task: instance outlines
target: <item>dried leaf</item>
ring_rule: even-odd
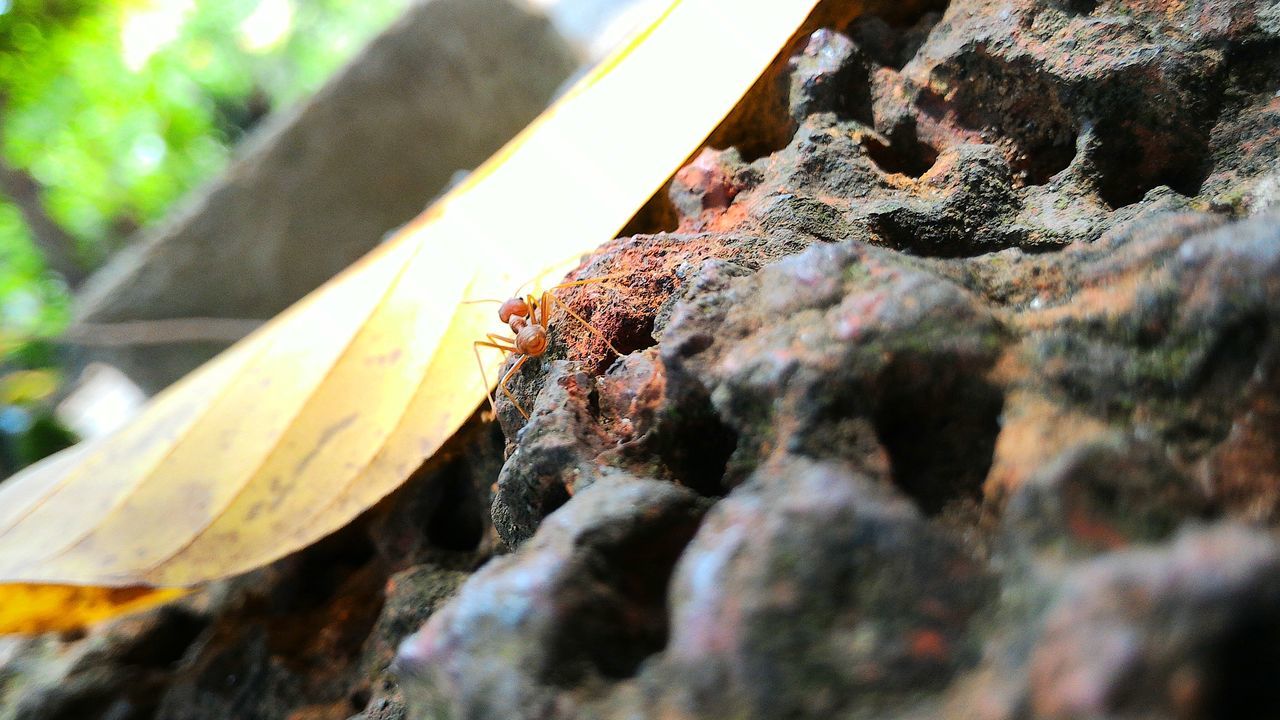
[[[458,188],[389,242],[255,333],[156,398],[139,420],[105,440],[61,454],[0,485],[0,582],[19,584],[0,587],[0,633],[75,626],[104,615],[65,585],[186,587],[253,569],[307,545],[340,527],[397,487],[470,416],[485,395],[470,344],[493,327],[493,306],[463,302],[469,299],[505,297],[532,276],[560,277],[583,254],[614,235],[725,117],[810,13],[817,0],[730,3],[714,0],[677,0],[655,24],[584,80]],[[149,599],[133,589],[124,595],[131,604]],[[110,593],[98,593],[94,601],[112,602]]]
[[[51,630],[66,630],[127,613],[144,610],[176,599],[186,594],[187,590],[138,587],[121,588],[61,585],[13,585],[4,587],[3,602],[0,606],[0,626],[12,633],[34,633]],[[69,611],[76,619],[76,623],[68,623],[66,616]]]

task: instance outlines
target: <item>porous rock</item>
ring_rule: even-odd
[[[448,717],[538,717],[571,710],[579,701],[562,689],[625,677],[666,639],[667,619],[663,609],[670,568],[696,528],[704,507],[696,495],[673,484],[649,479],[602,479],[574,495],[574,501],[548,519],[519,553],[494,560],[463,585],[457,598],[402,645],[397,661],[401,683],[420,711]]]
[[[672,629],[667,648],[637,680],[653,703],[650,715],[757,718],[838,716],[855,708],[885,710],[945,687],[954,671],[972,662],[978,649],[968,629],[991,589],[980,564],[967,557],[963,548],[929,525],[910,501],[837,462],[794,459],[764,466],[712,510],[675,570],[671,594]]]
[[[603,246],[575,275],[617,279],[562,291],[566,301],[624,354],[569,319],[553,323],[551,350],[510,384],[520,403],[537,408],[528,422],[500,402],[509,453],[492,511],[502,519],[523,508],[518,531],[502,530],[518,568],[531,560],[548,523],[580,522],[573,483],[622,473],[685,485],[715,503],[671,569],[668,636],[630,673],[549,685],[517,660],[488,654],[518,634],[439,650],[441,668],[496,662],[510,682],[539,687],[538,703],[494,699],[464,671],[433,687],[433,701],[457,717],[677,717],[1109,718],[1263,716],[1275,705],[1264,678],[1280,670],[1270,649],[1275,543],[1266,529],[1280,520],[1277,469],[1276,285],[1280,222],[1268,214],[1277,135],[1274,8],[1267,4],[993,3],[977,0],[906,14],[889,11],[815,33],[797,48],[786,89],[791,141],[754,156],[743,147],[704,151],[675,176],[668,195],[676,219],[666,232],[632,235]],[[462,631],[467,598],[431,619],[423,638]],[[512,581],[497,564],[483,582],[494,589]],[[567,606],[551,601],[546,618],[560,617]]]
[[[1280,711],[1280,696],[1274,682],[1277,653],[1280,548],[1271,535],[1231,523],[1215,528],[1188,528],[1164,544],[1112,553],[1073,567],[1048,595],[1038,619],[1024,626],[1007,626],[1016,637],[998,648],[978,677],[982,679],[952,700],[956,716],[1000,718],[1186,718],[1269,717]]]

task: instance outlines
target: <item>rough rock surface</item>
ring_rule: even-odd
[[[621,359],[571,317],[553,317],[550,353],[526,365],[509,386],[531,418],[504,401],[497,409],[506,443],[479,421],[405,488],[334,539],[183,606],[102,628],[81,639],[38,638],[0,658],[0,696],[13,717],[441,718],[618,718],[1182,719],[1280,716],[1280,434],[1280,4],[1248,2],[954,2],[916,12],[899,2],[815,33],[796,51],[769,128],[693,159],[646,217],[674,219],[606,244],[578,272],[613,279],[562,291],[562,298],[624,353]],[[383,672],[399,644],[395,677]],[[189,618],[163,634],[146,629]],[[760,137],[792,138],[769,149]]]
[[[233,338],[194,340],[209,323],[194,322],[187,333],[160,330],[145,337],[113,323],[191,318],[266,320],[362,256],[392,230],[416,216],[458,173],[475,167],[535,117],[577,65],[576,55],[543,16],[512,0],[418,0],[408,4],[407,12],[306,103],[278,116],[246,143],[239,157],[218,180],[186,201],[184,210],[154,230],[96,274],[77,300],[75,336],[85,343],[84,356],[116,364],[150,393],[165,387],[229,344]]]
[[[494,528],[514,553],[480,572],[400,650],[402,684],[426,717],[595,718],[1177,718],[1265,717],[1280,712],[1275,522],[1280,521],[1276,447],[1280,294],[1280,215],[1275,215],[1280,37],[1275,4],[1003,3],[958,0],[943,10],[889,22],[874,16],[815,33],[792,61],[787,104],[795,131],[789,144],[752,158],[735,149],[707,150],[676,176],[668,195],[678,226],[614,241],[578,272],[623,278],[563,292],[569,303],[625,353],[618,359],[571,318],[558,322],[548,358],[531,364],[510,386],[531,417],[499,405],[509,452],[493,496]],[[624,562],[574,571],[572,554],[548,562],[545,547],[615,519],[600,491],[618,498],[617,475],[671,481],[714,503],[665,578]],[[617,637],[653,621],[636,615],[623,627],[566,624],[581,598],[527,584],[533,578],[568,588],[601,577],[630,577],[644,595],[666,587],[667,637],[638,664]],[[585,633],[634,667],[626,673],[576,661]],[[512,586],[538,593],[512,623]]]

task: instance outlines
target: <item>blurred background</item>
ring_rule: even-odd
[[[649,0],[0,0],[0,478],[77,440],[109,432],[130,418],[146,399],[302,296],[377,244],[529,122],[573,77],[660,8]]]

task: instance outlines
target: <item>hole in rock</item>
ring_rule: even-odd
[[[540,512],[543,519],[564,505],[571,497],[566,487],[562,484],[558,482],[547,489],[541,498]]]
[[[1096,10],[1100,3],[1099,0],[1060,0],[1059,4],[1062,9],[1067,12],[1074,15],[1090,15]]]
[[[1211,396],[1228,397],[1244,388],[1254,373],[1266,347],[1270,325],[1264,317],[1254,316],[1240,319],[1223,327],[1207,330],[1216,335],[1212,347],[1198,368],[1196,385]]]
[[[706,145],[718,148],[737,147],[744,161],[749,163],[784,149],[795,134],[797,127],[789,112],[789,59],[804,51],[810,35],[802,32],[777,56],[783,60],[773,64],[755,83],[732,114],[713,132]],[[928,0],[922,3],[905,3],[881,7],[877,20],[889,26],[888,39],[898,57],[913,55],[948,4],[945,0]],[[862,5],[846,3],[823,3],[810,16],[809,32],[822,28],[849,28],[864,14]],[[868,83],[864,73],[856,80],[864,87]],[[896,59],[893,64],[901,67],[907,59]],[[866,118],[858,118],[870,125],[869,109]],[[866,90],[853,89],[853,95]]]
[[[152,626],[119,656],[119,664],[149,668],[168,668],[177,664],[208,625],[208,620],[178,606],[167,606],[159,610],[159,616]]]
[[[485,422],[482,416],[489,409],[486,401],[462,427],[433,457],[424,461],[399,488],[368,511],[368,536],[375,545],[380,559],[390,568],[400,568],[425,562],[438,556],[438,551],[467,553],[477,549],[489,527],[490,485],[501,469],[505,440],[500,423]]]
[[[61,631],[58,635],[58,641],[65,643],[69,643],[76,642],[83,639],[88,636],[88,631],[83,628],[73,628],[73,629]]]
[[[1078,125],[1065,99],[1071,95],[1054,78],[1032,60],[1012,60],[993,56],[980,46],[933,70],[937,83],[956,88],[953,94],[945,98],[932,91],[923,90],[917,102],[923,112],[938,119],[953,117],[956,124],[965,129],[982,133],[985,141],[1004,149],[1011,168],[1025,185],[1041,185],[1066,168],[1075,156]]]
[[[1004,235],[997,235],[991,232],[974,232],[953,217],[917,208],[906,207],[870,218],[870,224],[879,245],[921,257],[946,258],[972,257],[1005,248],[1018,246],[1025,234],[1016,229]]]
[[[427,521],[427,538],[431,545],[440,549],[465,552],[475,550],[482,540],[485,528],[484,514],[488,506],[482,502],[474,482],[469,464],[463,459],[447,466],[434,481],[440,485],[438,497]]]
[[[248,604],[246,612],[255,615],[259,612],[268,629],[266,646],[272,654],[287,661],[302,661],[318,650],[335,661],[356,657],[380,613],[384,602],[385,572],[370,535],[367,523],[358,521],[316,542],[295,557],[284,561],[291,580],[274,584],[269,595],[258,597]]]
[[[992,463],[1003,397],[998,388],[976,375],[955,367],[949,358],[898,358],[884,372],[876,383],[882,390],[873,419],[878,438],[888,453],[894,482],[928,515],[936,515],[954,500],[980,499],[982,484]]]
[[[621,323],[617,330],[613,335],[612,340],[613,344],[625,355],[644,350],[656,345],[656,341],[652,335],[654,327],[654,318],[650,315],[641,322]]]
[[[300,566],[297,571],[299,579],[293,595],[303,606],[314,607],[323,604],[339,592],[347,581],[357,570],[376,558],[376,549],[362,523],[354,523],[322,539],[300,554]]]
[[[1228,632],[1222,643],[1202,667],[1204,671],[1211,673],[1214,679],[1202,717],[1228,719],[1280,717],[1280,685],[1275,682],[1276,672],[1280,665],[1280,620],[1272,608],[1263,609],[1255,607]]]
[[[744,162],[748,164],[783,150],[792,140],[798,127],[790,112],[790,99],[791,59],[801,54],[808,44],[810,33],[800,33],[778,54],[778,58],[747,92],[734,110],[712,133],[704,145],[715,148],[736,148]],[[825,9],[819,8],[811,18],[816,24],[809,26],[810,32],[822,27],[833,27],[832,18],[821,17]],[[840,17],[839,24],[848,23],[848,17]]]
[[[1137,117],[1099,121],[1095,126],[1098,146],[1094,156],[1099,194],[1108,205],[1114,209],[1137,203],[1151,190],[1160,186],[1166,186],[1188,198],[1197,195],[1211,168],[1207,134],[1194,131],[1186,126],[1189,121],[1152,117],[1153,110],[1138,111]],[[1140,107],[1149,106],[1150,102],[1137,97],[1132,101]]]
[[[933,27],[950,5],[950,0],[926,0],[919,3],[905,3],[895,6],[886,7],[881,14],[891,25],[897,28],[918,28],[922,26],[927,30]]]
[[[1195,197],[1210,168],[1202,153],[1185,148],[1181,151],[1173,151],[1162,159],[1153,159],[1135,145],[1121,140],[1104,141],[1100,145],[1096,163],[1098,174],[1097,179],[1099,194],[1109,207],[1116,209],[1140,202],[1149,191],[1161,186],[1166,186],[1187,197]]]
[[[796,131],[797,125],[789,113],[788,63],[776,63],[757,81],[740,102],[737,107],[717,128],[703,145],[719,149],[736,148],[746,164],[778,152],[788,145]],[[804,49],[803,37],[781,57],[789,58]]]
[[[913,128],[897,133],[887,146],[872,137],[864,138],[864,147],[868,155],[877,166],[886,173],[895,173],[917,178],[921,176],[934,166],[938,156],[938,151],[926,143],[920,142]]]
[[[661,517],[643,519],[624,532],[606,531],[615,538],[603,539],[584,567],[590,577],[578,581],[590,591],[581,594],[579,603],[568,616],[550,652],[547,683],[567,687],[577,686],[584,677],[593,675],[611,680],[620,680],[633,677],[643,661],[665,648],[668,633],[669,617],[666,601],[668,588],[677,560],[696,532],[701,518],[699,510],[686,509],[667,509]]]
[[[662,232],[674,232],[679,226],[679,215],[669,196],[670,182],[668,182],[654,195],[647,202],[628,222],[619,233],[618,237],[626,237],[643,234],[656,234]]]
[[[1280,87],[1280,39],[1246,39],[1231,44],[1226,51],[1226,60],[1229,70],[1228,78],[1225,83],[1227,96],[1238,103],[1242,101],[1268,103]]]
[[[687,401],[676,415],[678,419],[663,429],[657,441],[657,453],[678,483],[704,496],[721,498],[728,490],[725,475],[729,461],[738,444],[738,434],[721,421],[706,397],[695,401]]]
[[[367,687],[358,687],[351,692],[348,697],[352,710],[357,713],[362,712],[368,705],[372,697],[371,690]]]
[[[941,18],[941,11],[947,6],[946,2],[930,2],[921,7],[919,12],[902,16],[863,15],[848,26],[844,33],[853,40],[867,57],[878,65],[900,70],[915,56],[933,28]]]
[[[1010,166],[1016,171],[1022,173],[1025,185],[1044,185],[1052,178],[1068,168],[1075,157],[1078,133],[1073,129],[1065,132],[1050,145],[1030,152],[1018,150]]]

